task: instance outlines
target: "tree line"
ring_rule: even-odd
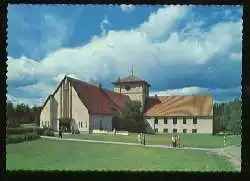
[[[23,103],[14,105],[12,102],[8,101],[6,107],[6,111],[7,127],[19,127],[21,123],[22,124],[35,123],[39,126],[40,118],[41,107],[39,107],[35,106],[31,107],[28,105]]]
[[[241,134],[241,123],[242,125],[241,116],[241,112],[242,114],[241,107],[242,103],[239,99],[235,99],[235,100],[229,102],[223,103],[215,103],[213,109],[214,119],[219,121],[220,125],[220,129],[221,131],[230,133],[235,134]]]
[[[241,102],[238,98],[230,102],[220,103],[215,103],[213,107],[214,119],[220,123],[220,131],[233,133],[234,134],[241,134]],[[124,110],[121,112],[114,111],[113,116],[113,127],[117,129],[129,131],[134,132],[143,132],[145,128],[143,119],[143,115],[141,111],[141,106],[140,102],[136,101],[126,101]],[[15,105],[11,102],[7,102],[7,126],[17,126],[21,124],[31,123],[35,123],[39,126],[40,118],[41,107],[31,107],[25,104],[19,104]]]

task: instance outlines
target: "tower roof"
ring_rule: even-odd
[[[117,84],[128,83],[137,83],[141,82],[147,84],[149,86],[151,86],[147,81],[143,80],[140,78],[134,75],[132,75],[125,77],[120,79],[120,77],[117,81],[113,82],[112,83],[112,84],[117,85]]]

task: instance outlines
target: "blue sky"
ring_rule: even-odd
[[[9,5],[8,10],[8,75],[8,99],[17,102],[22,102],[32,105],[42,105],[47,96],[53,92],[65,74],[92,83],[101,83],[105,87],[113,89],[111,82],[130,73],[132,63],[133,63],[136,75],[152,83],[151,95],[157,94],[162,95],[203,95],[212,94],[215,101],[227,101],[241,96],[242,16],[242,6],[161,6],[107,5],[69,5]]]

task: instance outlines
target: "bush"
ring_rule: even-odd
[[[72,134],[80,134],[80,132],[77,128],[77,130],[72,130]]]
[[[10,128],[19,128],[20,127],[20,123],[18,121],[12,120],[8,119],[10,120],[7,120],[7,127]]]
[[[37,128],[6,128],[6,133],[7,135],[11,135],[15,134],[13,135],[17,134],[18,135],[27,133],[36,132],[37,130]]]
[[[39,136],[44,135],[45,129],[46,128],[37,128],[36,132],[37,130],[37,135],[41,135]]]
[[[23,142],[26,141],[36,140],[40,138],[39,134],[38,136],[34,131],[33,133],[19,134],[21,135],[16,134],[12,135],[7,135],[6,138],[6,144],[17,143]]]
[[[7,135],[6,138],[6,144],[14,143],[18,143],[26,141],[25,140],[25,135]]]
[[[25,135],[25,140],[27,141],[36,140],[40,138],[40,135],[38,135],[35,133],[28,133],[26,134]]]
[[[52,128],[44,128],[44,131],[42,135],[47,136],[55,136],[54,131]]]

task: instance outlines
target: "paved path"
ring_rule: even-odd
[[[48,137],[50,136],[41,136],[41,137],[46,139],[61,140],[67,141],[86,142],[94,143],[113,144],[126,145],[137,146],[141,146],[155,148],[162,148],[173,149],[190,150],[205,151],[209,153],[210,154],[216,154],[221,156],[225,156],[229,158],[229,160],[233,165],[236,171],[240,171],[241,169],[241,147],[232,146],[224,148],[199,148],[189,147],[173,148],[172,146],[164,145],[142,145],[137,143],[121,142],[110,141],[90,140],[80,139],[70,138]]]

